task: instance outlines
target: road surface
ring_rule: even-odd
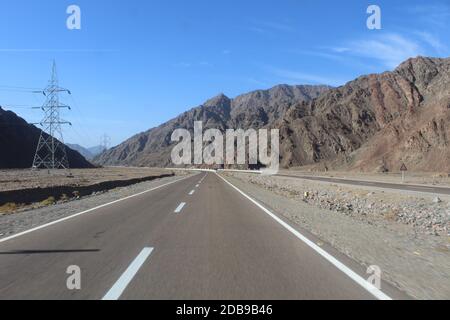
[[[0,240],[0,299],[211,299],[215,300],[244,299],[378,299],[404,297],[385,283],[382,292],[366,286],[361,280],[368,277],[360,266],[328,247],[314,248],[315,239],[301,240],[300,230],[289,227],[283,220],[269,214],[215,173],[201,173],[137,196],[113,203],[77,216],[13,238]],[[68,290],[67,279],[75,273],[66,274],[69,266],[78,266],[81,273],[81,290]]]
[[[349,179],[333,178],[324,177],[306,176],[283,174],[279,174],[275,176],[283,177],[298,178],[307,180],[334,183],[350,185],[359,186],[372,187],[392,189],[406,191],[410,191],[428,193],[447,195],[450,195],[450,188],[443,187],[416,185],[403,184],[387,183],[371,181],[353,180]]]

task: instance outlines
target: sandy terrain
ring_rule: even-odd
[[[45,188],[59,186],[85,186],[99,183],[107,181],[123,180],[127,180],[170,173],[170,171],[161,169],[143,168],[124,168],[110,167],[108,168],[82,169],[73,169],[69,171],[63,170],[58,170],[52,171],[50,176],[46,170],[33,171],[28,169],[24,170],[0,170],[0,192],[13,190],[17,190],[35,188]],[[71,174],[73,177],[68,176]]]
[[[63,170],[56,170],[50,174],[45,170],[36,171],[26,170],[0,170],[0,214],[11,213],[32,208],[43,207],[57,203],[62,202],[79,199],[81,197],[104,192],[117,188],[124,187],[143,182],[176,175],[184,175],[185,173],[179,172],[175,173],[169,170],[146,168],[133,168],[112,167],[108,168],[86,169],[71,170],[69,171]]]

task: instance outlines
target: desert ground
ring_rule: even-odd
[[[47,170],[31,170],[27,169],[21,170],[0,170],[0,192],[13,190],[17,190],[35,188],[43,188],[61,186],[86,186],[108,181],[127,180],[155,176],[168,173],[168,171],[163,169],[141,168],[105,167],[107,168],[84,169],[54,170],[49,174]]]
[[[124,187],[138,183],[176,175],[172,171],[163,169],[145,168],[136,168],[109,167],[105,168],[87,169],[54,170],[49,173],[48,170],[0,170],[0,214],[11,213],[22,210],[50,205],[54,204],[59,201],[68,201],[89,195],[108,191],[120,187]]]

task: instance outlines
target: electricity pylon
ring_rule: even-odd
[[[55,62],[53,62],[52,73],[48,86],[44,89],[43,93],[46,97],[45,103],[41,108],[44,112],[44,118],[39,124],[42,128],[33,163],[33,169],[45,168],[48,169],[69,169],[69,163],[63,139],[62,130],[61,126],[65,124],[71,125],[71,123],[66,121],[62,121],[60,117],[60,109],[65,108],[71,110],[70,106],[61,104],[59,100],[59,93],[65,92],[71,94],[69,90],[59,87]]]
[[[108,150],[110,143],[111,139],[110,138],[107,134],[104,134],[101,138],[101,142],[102,152],[104,152]]]

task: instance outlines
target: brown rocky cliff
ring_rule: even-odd
[[[324,161],[329,169],[336,169],[370,171],[379,171],[383,170],[398,171],[402,162],[406,163],[410,170],[450,172],[450,148],[449,143],[450,131],[450,59],[435,59],[419,57],[405,62],[392,72],[361,77],[339,88],[332,90],[308,104],[297,105],[287,112],[286,117],[279,123],[283,133],[283,157],[282,162],[284,166],[295,166],[308,165]],[[312,110],[310,115],[302,117],[299,110]]]
[[[285,167],[314,165],[318,168],[369,171],[398,171],[404,161],[410,170],[450,172],[450,59],[444,59],[417,57],[403,62],[395,71],[363,76],[335,89],[323,86],[293,86],[281,85],[268,90],[255,91],[232,99],[220,95],[158,127],[137,135],[96,158],[97,163],[111,165],[170,166],[170,154],[173,145],[170,140],[172,132],[177,128],[193,129],[194,121],[203,121],[205,128],[216,128],[222,130],[229,128],[280,128],[281,165]]]
[[[12,169],[13,168],[19,169],[26,168],[31,168],[41,132],[41,130],[34,126],[29,124],[23,119],[19,117],[13,112],[3,110],[0,106],[0,168]],[[69,162],[70,168],[93,168],[94,166],[89,162],[79,153],[69,148],[66,149]]]
[[[231,99],[221,94],[209,100],[200,106],[192,109],[172,120],[158,127],[137,135],[95,158],[96,163],[107,165],[161,166],[171,166],[170,156],[173,145],[171,141],[171,135],[175,129],[183,128],[193,132],[194,121],[202,121],[204,129],[213,128],[224,131],[229,128],[244,129],[252,128],[257,129],[271,124],[277,119],[283,116],[290,106],[301,101],[310,101],[331,88],[326,86],[296,86],[280,85],[271,89],[251,92]]]

